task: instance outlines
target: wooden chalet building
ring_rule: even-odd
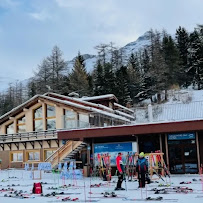
[[[47,93],[43,95],[37,95],[26,102],[11,110],[11,111],[0,117],[0,158],[2,161],[2,169],[23,167],[25,163],[36,163],[50,161],[54,167],[59,162],[69,159],[78,154],[83,161],[87,160],[86,145],[87,144],[80,141],[65,140],[59,140],[58,137],[57,130],[62,129],[71,130],[81,128],[85,129],[96,126],[104,127],[107,126],[129,124],[134,118],[133,111],[119,105],[116,97],[111,94],[95,97],[75,98],[52,93]]]

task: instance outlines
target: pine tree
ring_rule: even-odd
[[[203,43],[201,39],[201,32],[197,31],[199,30],[194,30],[194,32],[190,34],[189,50],[188,48],[189,54],[188,58],[189,64],[189,70],[193,72],[194,74],[194,80],[193,78],[194,85],[197,85],[198,90],[203,88]]]
[[[189,39],[189,35],[186,29],[180,26],[179,27],[176,31],[176,40],[177,46],[179,53],[180,62],[179,63],[180,67],[179,80],[179,84],[185,86],[185,87],[189,86],[192,82],[193,78],[191,73],[192,72],[188,71],[188,57]]]
[[[125,106],[131,104],[132,102],[132,100],[130,96],[130,93],[128,85],[128,80],[127,67],[123,66],[118,70],[117,69],[116,76],[116,87],[115,94],[117,97],[119,101],[119,103]]]
[[[81,54],[79,52],[78,55],[75,59],[74,66],[73,65],[73,70],[70,74],[69,76],[70,86],[70,90],[79,93],[80,96],[89,96],[90,94],[90,90],[88,78],[88,75],[86,71],[84,60]]]
[[[94,90],[94,95],[96,95],[96,96],[104,94],[104,76],[103,65],[102,67],[101,63],[99,59],[97,62],[97,66],[96,64],[95,69],[93,76],[94,89],[93,92]]]
[[[50,88],[55,92],[59,93],[63,92],[64,85],[64,81],[63,78],[64,74],[67,70],[67,63],[62,57],[62,51],[58,48],[60,47],[54,46],[52,52],[52,53],[48,58],[47,56],[47,61],[51,76],[50,77]]]
[[[109,44],[102,44],[98,45],[94,48],[97,50],[98,54],[98,58],[102,66],[104,66],[107,61],[107,54],[109,51]]]
[[[166,73],[166,66],[165,61],[163,55],[162,45],[160,33],[156,31],[156,32],[151,31],[150,34],[151,43],[149,47],[149,51],[151,60],[150,70],[149,70],[153,83],[151,87],[151,89],[153,89],[156,94],[157,92],[157,99],[159,103],[161,100],[161,92],[166,89],[167,84],[166,83],[166,78],[167,80]]]
[[[140,88],[141,94],[138,93],[137,97],[135,98],[138,98],[138,101],[141,101],[145,99],[151,99],[152,95],[154,95],[156,93],[152,87],[153,87],[154,81],[150,73],[151,63],[151,62],[148,49],[146,48],[145,48],[142,53],[141,57],[142,75],[142,84]]]
[[[180,74],[180,64],[178,51],[175,43],[171,36],[165,33],[163,39],[162,45],[163,53],[164,61],[165,59],[166,69],[165,74],[167,82],[166,83],[166,90],[170,88],[172,85],[177,84],[182,81],[179,80],[180,75],[185,74],[183,73]]]
[[[33,88],[31,89],[33,90],[29,89],[29,92],[34,92],[30,94],[34,95],[33,94],[35,93],[40,94],[46,93],[45,92],[54,90],[53,88],[51,74],[52,74],[51,71],[48,61],[48,60],[46,57],[38,66],[38,71],[34,73],[35,75],[33,79],[32,79],[30,83],[29,88]],[[34,89],[35,88],[37,89]]]
[[[136,55],[132,53],[129,59],[127,67],[128,81],[129,89],[131,98],[133,99],[133,102],[135,102],[139,101],[139,98],[135,97],[142,91],[141,88],[142,80],[141,76],[141,72],[140,63],[139,64],[137,53]]]
[[[104,66],[104,93],[106,94],[110,94],[114,92],[115,90],[115,76],[112,65],[109,63],[105,63]]]

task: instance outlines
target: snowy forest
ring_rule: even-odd
[[[165,101],[167,101],[167,90],[174,88],[187,88],[189,85],[198,90],[203,89],[203,25],[198,25],[194,29],[194,31],[189,33],[184,27],[177,28],[175,36],[171,36],[164,29],[162,32],[151,30],[148,33],[150,44],[142,49],[132,54],[127,58],[123,54],[121,50],[117,48],[113,43],[105,44],[100,44],[95,47],[98,54],[97,61],[92,72],[87,72],[85,61],[80,51],[74,60],[73,70],[69,70],[67,61],[63,58],[63,54],[58,46],[54,46],[50,55],[45,58],[41,61],[32,76],[25,85],[18,81],[14,84],[10,84],[8,89],[4,92],[0,93],[0,116],[37,94],[42,94],[46,92],[53,92],[66,95],[72,92],[78,93],[80,97],[85,96],[93,96],[112,93],[116,95],[120,104],[130,107],[146,99],[151,99],[151,103],[157,103],[164,102],[161,98],[161,92],[165,94]]]

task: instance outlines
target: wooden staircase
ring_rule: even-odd
[[[86,143],[79,141],[74,141],[70,140],[66,142],[66,144],[61,147],[45,160],[45,162],[50,162],[52,166],[52,168],[56,167],[58,164],[58,163],[67,161],[71,159],[74,155],[84,147],[86,146]]]

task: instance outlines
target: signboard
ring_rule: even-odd
[[[128,152],[137,152],[137,142],[123,142],[125,143],[120,143],[96,144],[94,146],[94,157],[95,163],[96,165],[100,164],[98,162],[97,156],[98,154],[103,155],[108,154],[110,155],[111,165],[116,165],[116,158],[118,154],[118,152],[121,152],[123,155],[123,162],[125,162],[125,159]]]
[[[181,133],[177,134],[168,134],[168,140],[182,140],[195,139],[195,133]]]

